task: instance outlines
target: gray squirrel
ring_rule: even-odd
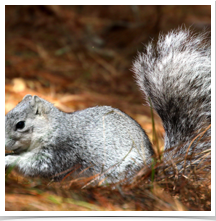
[[[98,175],[99,180],[104,180],[109,183],[120,181],[125,178],[129,179],[145,165],[150,165],[154,151],[147,135],[138,123],[120,110],[108,106],[94,107],[68,114],[59,110],[51,103],[37,96],[26,95],[20,103],[5,116],[5,142],[6,150],[11,150],[15,154],[5,155],[5,167],[13,165],[25,175],[61,179],[72,171],[74,176],[89,176]],[[137,83],[146,96],[150,98],[153,106],[161,118],[165,129],[165,150],[183,144],[177,154],[185,154],[192,139],[211,124],[211,71],[210,46],[204,34],[195,35],[189,30],[178,29],[170,32],[166,36],[160,35],[156,46],[151,42],[146,48],[146,52],[139,54],[133,65]],[[196,144],[195,149],[204,149],[209,147],[211,141],[204,139],[212,132],[208,129],[200,143]]]
[[[5,116],[6,133],[5,140],[7,150],[13,150],[14,154],[5,156],[5,166],[15,164],[22,173],[29,176],[38,176],[50,178],[57,180],[61,179],[70,171],[74,171],[73,176],[79,176],[79,172],[83,176],[93,176],[99,174],[98,179],[106,179],[107,183],[115,182],[125,178],[130,178],[133,173],[139,170],[141,165],[145,162],[147,164],[153,152],[149,139],[139,124],[127,115],[119,110],[108,106],[94,107],[68,114],[59,110],[51,103],[37,96],[26,95],[20,103]]]

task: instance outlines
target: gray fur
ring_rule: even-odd
[[[74,170],[78,165],[79,170],[72,174],[78,176],[78,173],[88,168],[81,176],[91,176],[97,174],[106,173],[100,179],[107,177],[106,182],[116,182],[126,177],[129,178],[144,165],[144,162],[149,163],[153,151],[149,139],[138,123],[121,111],[108,106],[94,107],[68,114],[60,111],[50,103],[36,96],[27,95],[17,106],[6,115],[5,120],[6,129],[5,140],[7,150],[12,150],[18,155],[9,155],[5,157],[5,165],[8,166],[15,163],[17,168],[25,175],[32,176],[51,177],[55,176],[59,179],[63,178],[67,172]],[[18,121],[25,121],[25,127],[20,130],[15,130]],[[57,175],[64,171],[68,171],[60,176]]]
[[[156,45],[152,42],[146,46],[146,52],[139,54],[133,65],[136,80],[140,88],[144,93],[146,98],[150,97],[153,107],[161,117],[165,130],[165,150],[182,145],[175,155],[178,156],[181,154],[185,155],[190,143],[199,133],[207,128],[211,123],[211,55],[210,42],[207,38],[208,33],[196,35],[189,30],[178,29],[170,32],[166,36],[160,35]],[[198,143],[194,142],[190,149],[189,154],[192,154],[192,149],[195,148],[195,153],[204,149],[211,147],[211,140],[206,138],[211,137],[211,129],[208,129],[202,138]],[[167,154],[165,157],[172,156]]]

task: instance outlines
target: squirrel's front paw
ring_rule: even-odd
[[[12,155],[6,155],[5,158],[5,168],[16,163],[16,161],[17,157]]]
[[[9,159],[10,155],[6,155],[5,158],[5,168],[9,166],[10,164],[10,157]]]

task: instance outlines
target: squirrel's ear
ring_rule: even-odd
[[[32,97],[31,103],[32,109],[33,107],[34,114],[38,114],[41,115],[49,113],[50,109],[50,107],[47,102],[42,99],[39,97],[35,95],[35,96]]]
[[[27,95],[26,94],[22,100],[28,100],[32,98],[32,95],[28,94]]]

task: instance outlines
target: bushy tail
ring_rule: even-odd
[[[162,119],[165,131],[165,149],[184,143],[189,142],[211,124],[211,55],[210,42],[206,34],[200,34],[196,35],[189,30],[178,29],[178,30],[169,32],[166,36],[160,35],[158,41],[155,46],[152,42],[146,46],[146,52],[139,54],[133,65],[136,80],[140,88],[145,94],[146,98],[150,98],[154,108]],[[210,146],[210,140],[197,146],[199,149],[206,145]],[[210,128],[206,134],[210,137]]]

